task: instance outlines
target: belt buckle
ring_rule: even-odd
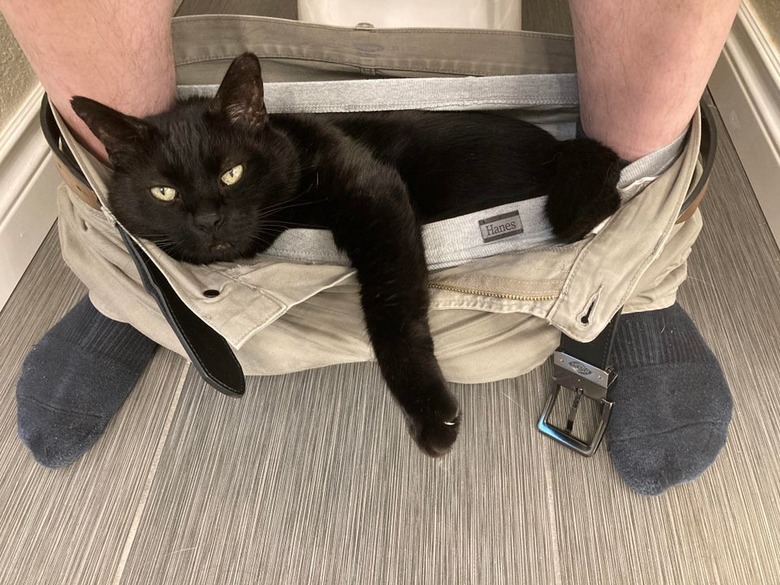
[[[584,456],[589,457],[595,453],[601,442],[609,420],[613,403],[607,399],[607,390],[618,376],[611,368],[604,370],[557,350],[553,357],[553,375],[556,385],[555,389],[546,404],[538,423],[538,429],[546,435]],[[574,436],[572,432],[582,398],[597,402],[599,409],[596,428],[590,440],[586,442]],[[563,388],[570,390],[574,395],[567,418],[566,428],[560,428],[549,422],[550,416]]]

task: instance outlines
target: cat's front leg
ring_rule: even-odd
[[[387,310],[387,301],[380,296],[374,299],[385,306],[384,316],[378,317],[375,309],[365,309],[367,301],[363,297],[363,302],[367,325],[379,364],[389,388],[405,413],[409,432],[423,452],[433,457],[444,455],[450,450],[458,435],[460,420],[460,410],[457,400],[448,389],[434,355],[433,344],[426,318],[410,316],[410,311],[393,309]]]
[[[367,328],[379,365],[390,390],[406,415],[410,432],[421,449],[430,456],[437,457],[449,451],[456,439],[459,430],[460,414],[458,402],[448,389],[435,356],[433,342],[428,322],[428,304],[427,270],[420,231],[408,198],[405,186],[395,171],[381,165],[369,174],[364,167],[360,177],[342,178],[348,187],[339,194],[333,225],[333,234],[337,245],[347,253],[356,269],[361,288],[361,300]]]

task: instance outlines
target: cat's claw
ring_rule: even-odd
[[[421,450],[430,457],[441,457],[449,452],[457,439],[461,418],[459,409],[457,409],[455,415],[436,420],[409,419],[409,429],[410,433]]]

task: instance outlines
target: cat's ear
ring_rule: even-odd
[[[253,130],[260,130],[268,121],[268,115],[265,107],[263,85],[259,60],[254,54],[247,52],[236,58],[230,65],[211,105],[211,110],[216,113],[220,113],[226,116],[230,122],[243,125]]]
[[[81,118],[105,147],[111,161],[115,164],[123,158],[141,151],[153,133],[153,128],[143,120],[123,114],[94,100],[85,97],[77,96],[71,99],[71,105],[76,114]]]

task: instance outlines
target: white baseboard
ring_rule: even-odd
[[[775,239],[780,245],[780,59],[767,40],[755,18],[743,2],[723,52],[710,81],[709,87]]]
[[[31,95],[0,135],[0,310],[4,306],[56,219],[55,191],[61,180],[55,168],[50,151],[40,130],[38,115],[43,89],[39,86]]]

